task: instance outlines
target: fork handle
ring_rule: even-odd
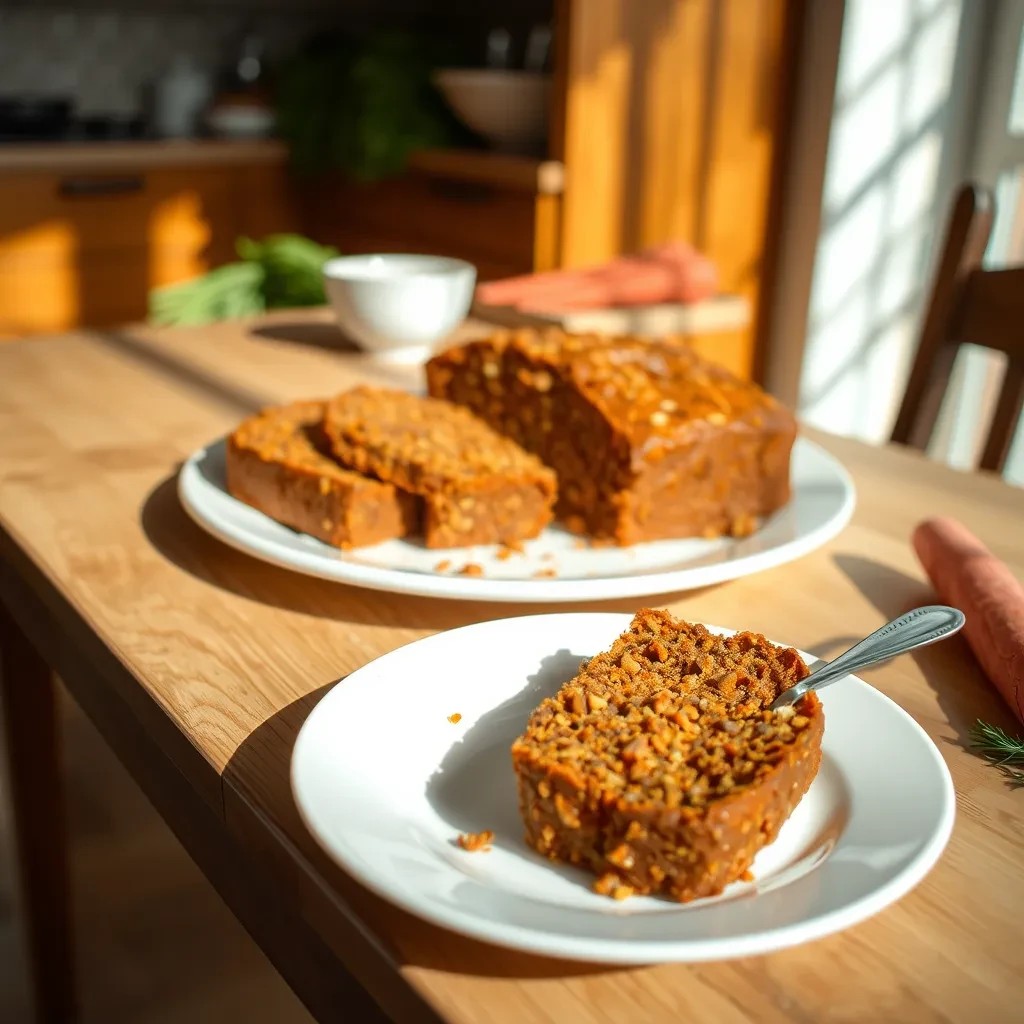
[[[771,705],[772,710],[792,704],[805,693],[820,690],[843,677],[896,656],[934,643],[958,632],[965,624],[965,616],[958,609],[941,605],[919,607],[891,621],[830,662],[819,667],[802,681],[781,694]]]

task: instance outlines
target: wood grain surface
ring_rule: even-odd
[[[218,828],[249,870],[271,880],[274,892],[395,1019],[463,1022],[598,1021],[849,1022],[1009,1021],[1018,1019],[1024,962],[1023,804],[997,771],[964,748],[966,733],[977,716],[1010,727],[1009,715],[959,638],[874,670],[866,677],[910,712],[934,739],[954,774],[959,813],[950,846],[934,871],[902,902],[843,934],[770,956],[701,965],[611,969],[508,952],[434,928],[374,898],[325,860],[299,821],[287,784],[290,749],[307,713],[332,682],[387,651],[432,632],[475,621],[557,608],[439,601],[370,592],[290,574],[227,549],[191,523],[174,496],[179,461],[264,403],[330,392],[357,380],[417,387],[417,372],[379,365],[347,348],[323,314],[286,314],[252,323],[170,333],[138,328],[12,343],[0,351],[0,595],[16,618],[30,605],[60,630],[44,638],[70,687],[87,695],[95,719],[107,703],[137,731],[132,773],[144,779],[150,748],[171,765],[205,810],[192,828]],[[986,474],[963,476],[906,449],[880,449],[814,434],[845,463],[858,484],[858,508],[851,526],[827,546],[795,563],[740,581],[649,602],[695,619],[756,630],[827,657],[929,594],[908,543],[918,519],[940,512],[958,516],[1015,569],[1024,572],[1023,493]],[[630,611],[637,602],[600,602],[586,608]],[[381,725],[398,712],[381,694]]]

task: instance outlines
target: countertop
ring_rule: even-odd
[[[278,139],[233,140],[224,139],[182,139],[73,142],[0,142],[0,173],[99,173],[115,171],[160,169],[165,167],[279,163],[287,159],[287,145]],[[449,179],[490,184],[508,189],[544,195],[560,195],[564,186],[564,169],[561,162],[475,150],[438,149],[416,152],[409,159],[409,170],[416,173]]]
[[[0,144],[0,174],[9,172],[70,173],[117,171],[181,166],[273,163],[285,161],[288,149],[281,141],[274,139],[235,140],[219,139],[176,139],[172,140],[142,140],[79,142],[14,142]]]

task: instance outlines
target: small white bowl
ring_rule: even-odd
[[[273,131],[275,124],[275,117],[272,110],[256,106],[224,105],[210,110],[206,116],[206,124],[210,131],[217,136],[229,138],[261,138],[269,136]]]
[[[465,317],[471,307],[476,277],[475,267],[466,261],[442,256],[401,254],[368,254],[339,257],[327,261],[323,268],[325,291],[341,329],[365,350],[377,353],[393,361],[414,362],[425,357],[435,343],[453,331]]]
[[[543,146],[547,135],[551,78],[550,74],[517,70],[492,69],[442,69],[435,72],[434,81],[457,116],[468,126],[491,142],[497,149],[507,152],[532,151]]]

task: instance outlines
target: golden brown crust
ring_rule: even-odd
[[[569,335],[555,329],[506,331],[438,354],[427,365],[429,394],[462,404],[556,469],[559,479],[558,513],[570,528],[623,544],[665,537],[743,535],[752,531],[757,519],[789,501],[789,456],[797,428],[792,415],[760,389],[701,359],[682,341]]]
[[[545,856],[585,866],[598,876],[596,890],[619,898],[634,893],[662,893],[682,901],[715,894],[747,872],[758,850],[773,839],[814,778],[819,765],[824,713],[815,694],[806,695],[795,708],[774,712],[764,710],[778,694],[808,674],[796,651],[776,647],[754,633],[721,638],[698,626],[680,622],[667,613],[643,609],[609,651],[595,657],[553,697],[541,703],[512,749],[527,842]]]
[[[440,548],[492,543],[513,543],[536,536],[552,518],[556,489],[555,474],[537,459],[491,429],[465,409],[445,402],[390,390],[361,387],[332,398],[325,413],[324,428],[336,457],[352,468],[403,487],[424,497],[424,534],[427,547]]]
[[[267,409],[243,422],[228,438],[226,456],[227,482],[230,494],[286,525],[340,548],[362,547],[406,535],[416,529],[420,513],[418,500],[412,495],[386,483],[366,477],[340,465],[328,452],[321,428],[325,402],[305,401]]]

